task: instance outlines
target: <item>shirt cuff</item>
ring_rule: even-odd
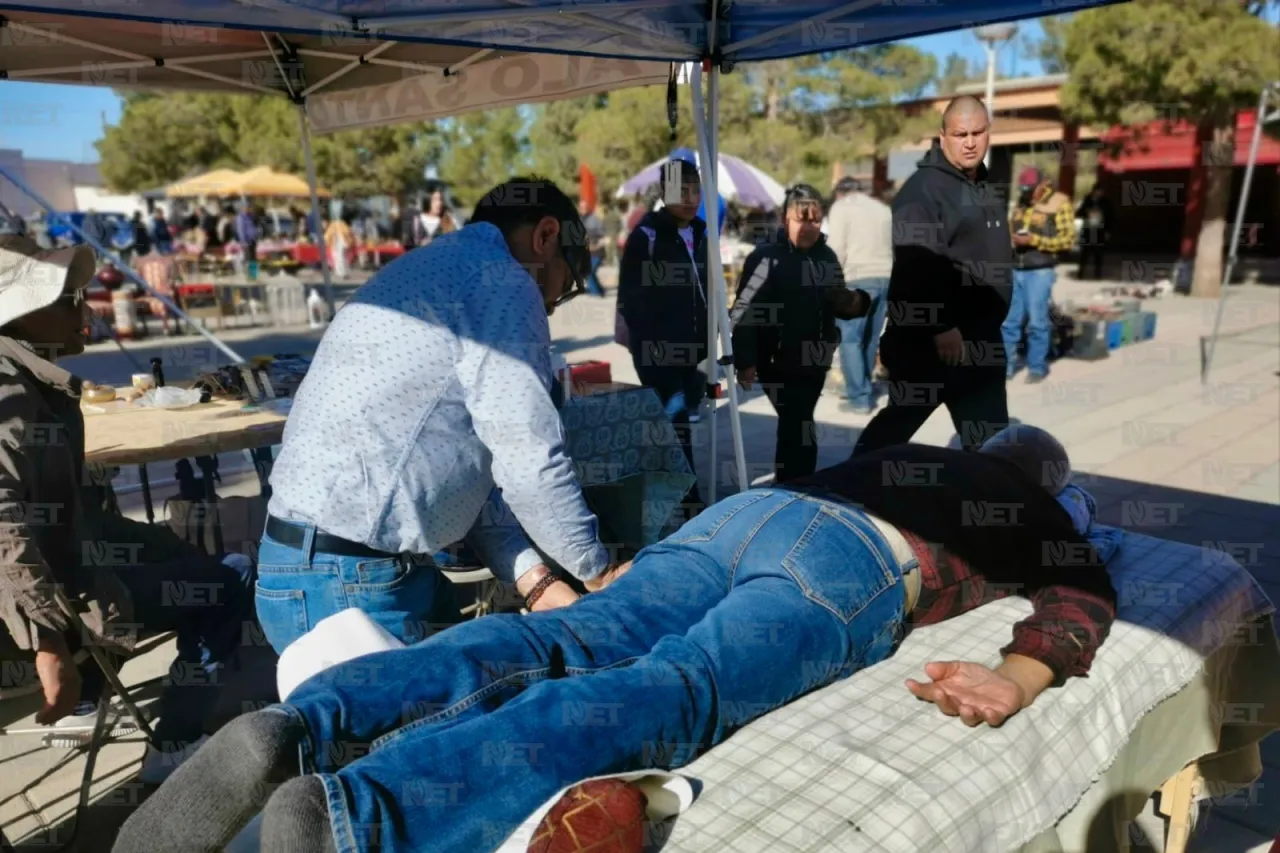
[[[1057,636],[1033,628],[1020,626],[1015,629],[1014,640],[1000,651],[1003,656],[1016,654],[1033,659],[1047,666],[1053,673],[1055,686],[1060,686],[1071,676],[1084,675],[1088,672],[1092,658],[1069,636]]]
[[[517,581],[524,575],[538,566],[543,565],[545,561],[535,548],[529,547],[520,553],[515,559],[513,563],[512,576],[512,582]]]

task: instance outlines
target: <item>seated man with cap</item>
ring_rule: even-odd
[[[155,743],[170,751],[197,743],[220,671],[231,661],[253,611],[251,561],[237,554],[220,561],[186,543],[168,528],[129,520],[117,514],[109,476],[85,464],[85,424],[80,407],[82,381],[53,362],[83,352],[90,315],[82,294],[95,272],[94,251],[84,246],[46,251],[26,237],[0,237],[0,618],[18,647],[35,653],[35,668],[46,700],[35,720],[63,726],[52,734],[56,738],[88,733],[105,686],[104,674],[91,662],[79,671],[72,655],[91,643],[108,652],[130,653],[142,631],[177,631],[178,652],[155,731]],[[142,781],[160,782],[176,760],[149,744]]]
[[[287,703],[236,719],[220,732],[128,821],[116,842],[116,852],[219,849],[264,803],[263,848],[276,853],[311,851],[478,851],[492,849],[560,789],[586,778],[654,767],[680,768],[754,718],[890,656],[906,631],[946,619],[1012,593],[1031,598],[1035,612],[1014,626],[1000,666],[953,660],[928,663],[925,681],[909,681],[904,688],[968,725],[1000,725],[1050,688],[1087,672],[1114,619],[1116,595],[1102,560],[1055,498],[1070,472],[1060,445],[1027,426],[993,437],[987,454],[910,444],[881,449],[782,486],[749,490],[716,503],[661,543],[646,549],[593,586],[602,588],[567,608],[528,616],[494,615],[464,624],[413,646],[359,658],[330,668],[294,689]],[[583,725],[581,709],[608,708],[607,725]]]

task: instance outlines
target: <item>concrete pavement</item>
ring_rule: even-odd
[[[1214,305],[1171,296],[1149,303],[1159,316],[1157,339],[1117,351],[1101,362],[1058,361],[1047,383],[1031,387],[1017,380],[1010,385],[1010,413],[1026,422],[1049,428],[1066,444],[1081,478],[1098,499],[1104,520],[1168,538],[1225,549],[1252,572],[1273,600],[1280,600],[1280,538],[1276,532],[1280,482],[1280,289],[1246,284],[1233,289],[1224,323],[1226,330],[1254,330],[1221,343],[1209,385],[1199,384],[1199,338],[1212,328]],[[6,834],[23,849],[43,849],[64,830],[83,762],[38,746],[38,738],[0,738],[0,817]],[[1213,809],[1190,848],[1201,853],[1262,853],[1280,830],[1280,736],[1263,744],[1266,772],[1248,799],[1235,798]],[[629,358],[612,340],[614,299],[583,297],[562,307],[551,320],[557,347],[571,362],[595,358],[611,362],[615,380],[635,381]],[[142,752],[137,742],[108,745],[98,762],[94,795],[103,795],[76,849],[90,851],[106,850],[109,833],[142,793],[128,782]],[[732,459],[729,419],[722,403],[717,417],[705,417],[698,430],[699,472],[706,495],[714,468],[721,497],[739,487]],[[767,475],[773,452],[773,414],[766,399],[757,392],[744,395],[741,411],[749,481]],[[818,405],[821,434],[820,465],[845,459],[867,418],[839,411],[839,394],[827,394]],[[293,329],[282,333],[237,330],[226,335],[245,354],[311,350],[318,339],[317,333]],[[175,371],[210,365],[207,344],[168,340],[127,347],[144,365],[150,348],[159,345]],[[127,358],[100,348],[73,361],[72,368],[102,382],[126,378],[134,369]],[[125,667],[126,681],[136,682],[163,672],[173,650],[162,647]],[[943,445],[953,432],[942,410],[925,425],[916,440]],[[253,475],[234,473],[234,456],[224,462],[224,493],[254,493]],[[6,726],[29,717],[37,703],[30,698],[0,702],[0,718]],[[1065,281],[1056,296],[1083,302],[1097,287]],[[125,495],[121,503],[134,515],[141,511],[136,496]],[[716,465],[709,465],[712,429],[716,437]],[[161,479],[172,468],[154,465],[153,478]]]

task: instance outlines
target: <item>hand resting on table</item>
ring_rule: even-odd
[[[946,716],[959,716],[966,725],[972,727],[984,722],[993,727],[998,727],[1020,710],[1030,706],[1038,695],[1051,685],[1054,677],[1052,671],[1042,663],[1026,657],[1012,654],[995,670],[978,663],[953,661],[928,663],[924,669],[930,681],[926,683],[908,679],[905,686],[918,698],[934,703]]]

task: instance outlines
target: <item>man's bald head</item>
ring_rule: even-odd
[[[982,101],[972,95],[963,95],[952,100],[944,111],[939,141],[945,157],[956,168],[974,177],[977,169],[986,155],[989,144],[989,115]]]
[[[966,117],[976,117],[984,119],[988,118],[986,106],[978,97],[971,95],[960,95],[950,101],[943,113],[941,126],[944,133],[950,125],[953,118]]]

